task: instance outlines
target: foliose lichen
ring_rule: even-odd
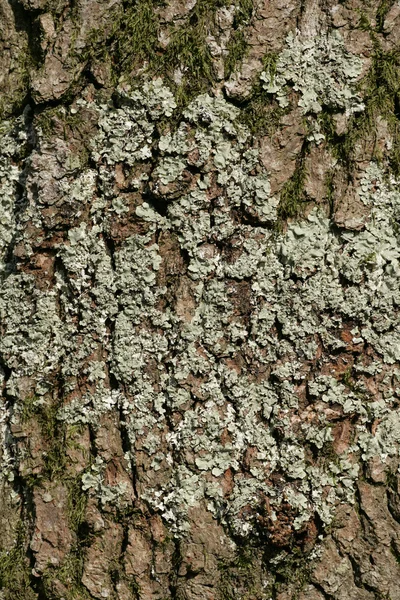
[[[274,70],[263,71],[260,76],[264,89],[271,94],[276,94],[279,105],[283,107],[287,106],[289,102],[287,95],[288,88],[291,87],[300,94],[299,105],[304,113],[319,113],[323,107],[330,107],[338,112],[342,110],[349,114],[362,111],[364,107],[356,85],[362,70],[363,63],[360,57],[351,53],[346,49],[340,33],[335,30],[327,34],[310,37],[303,37],[298,30],[294,35],[291,31],[286,38],[286,46],[279,55]]]
[[[123,421],[143,498],[161,515],[177,537],[188,531],[190,509],[201,502],[238,536],[272,536],[265,523],[277,522],[290,505],[291,535],[295,536],[317,517],[323,528],[332,521],[338,503],[352,503],[360,465],[372,457],[398,456],[398,381],[395,366],[400,351],[398,230],[395,221],[399,214],[399,182],[386,180],[383,171],[373,162],[366,169],[358,191],[371,216],[361,231],[339,231],[321,209],[315,208],[300,223],[289,223],[286,231],[278,235],[273,227],[280,198],[271,194],[269,178],[247,129],[238,122],[239,110],[221,97],[204,94],[189,104],[176,128],[155,137],[156,120],[171,116],[176,104],[172,94],[158,78],[139,89],[121,91],[116,104],[92,106],[100,119],[92,147],[92,168],[75,174],[65,187],[65,194],[90,204],[89,217],[67,231],[55,248],[59,268],[55,270],[54,285],[47,290],[37,288],[33,274],[11,273],[0,291],[0,308],[4,330],[0,350],[11,373],[6,391],[22,407],[25,397],[24,386],[28,378],[39,396],[49,394],[57,372],[62,374],[62,402],[57,419],[68,424],[90,423],[93,428],[102,416],[117,409]],[[324,103],[349,111],[361,110],[360,99],[352,87],[361,69],[360,61],[346,52],[339,37],[319,38],[313,46],[293,36],[277,66],[275,94],[291,81],[299,89],[304,110],[318,112]],[[104,503],[118,503],[125,495],[125,486],[106,486],[102,457],[83,474],[82,487]],[[360,375],[358,386],[334,375],[331,352],[349,352],[357,357],[350,366]],[[351,436],[332,454],[336,421],[351,423]],[[385,382],[373,395],[367,386],[369,373],[385,373]],[[111,244],[113,219],[120,219],[128,233]],[[116,181],[117,165],[131,179],[125,197]],[[299,80],[308,62],[320,70],[311,69],[307,95]],[[6,183],[6,206],[13,194],[14,168],[9,166]],[[328,78],[322,66],[334,48],[338,62],[333,61]],[[170,244],[168,255],[162,245],[165,238]],[[377,417],[381,421],[373,431],[370,426]],[[369,354],[352,349],[368,348]]]

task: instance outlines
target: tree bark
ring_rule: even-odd
[[[400,6],[393,0],[154,0],[0,0],[0,328],[0,378],[2,389],[0,417],[0,600],[167,600],[347,600],[400,599],[400,496],[399,484],[400,310]]]

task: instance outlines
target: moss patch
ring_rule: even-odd
[[[278,209],[278,216],[280,223],[300,216],[303,210],[305,198],[304,191],[304,187],[306,176],[306,171],[304,157],[301,156],[295,171],[293,175],[284,186],[280,195],[280,201]]]
[[[0,552],[0,590],[2,591],[4,600],[14,600],[17,598],[23,600],[36,600],[36,595],[31,588],[29,560],[25,551],[26,546],[25,539],[25,533],[22,523],[20,523],[16,532],[16,541],[14,547],[9,551],[4,551]]]
[[[272,94],[266,91],[259,80],[254,85],[249,99],[244,104],[239,117],[242,122],[248,127],[252,134],[258,136],[269,135],[276,131],[282,116],[290,112],[290,106],[283,108],[277,103]],[[278,57],[278,53],[267,53],[263,60],[263,69],[269,72],[272,77],[274,76]]]
[[[381,0],[378,7],[376,15],[376,20],[377,30],[381,33],[383,30],[384,22],[387,15],[391,8],[395,3],[396,0]]]
[[[87,496],[82,489],[82,485],[81,476],[79,476],[68,482],[68,513],[69,523],[73,531],[77,532],[84,520],[87,501]]]
[[[261,556],[258,556],[258,551],[250,547],[242,547],[239,551],[234,560],[228,564],[222,563],[219,565],[220,579],[217,594],[218,600],[234,600],[238,598],[245,600],[264,600],[273,596],[273,584],[271,578],[271,583],[265,587],[259,585],[262,580],[264,584],[267,579],[267,574],[262,572],[262,561]]]
[[[248,47],[246,36],[246,28],[250,22],[252,16],[254,12],[253,0],[240,0],[237,6],[233,24],[233,33],[227,45],[227,55],[225,59],[225,77],[229,78],[237,66],[245,57],[247,53]]]
[[[52,598],[53,583],[58,580],[65,588],[64,594],[65,600],[88,600],[93,598],[81,583],[84,565],[84,553],[81,546],[77,546],[66,558],[62,566],[58,568],[49,568],[44,575],[42,581],[44,590],[48,597]]]
[[[217,10],[229,4],[228,0],[199,0],[188,16],[184,24],[173,26],[171,33],[171,40],[162,56],[155,65],[157,73],[161,72],[168,75],[170,79],[170,83],[175,89],[178,106],[184,106],[197,95],[208,88],[214,81],[215,76],[211,52],[206,40],[207,36],[215,30],[215,15]],[[181,75],[181,82],[177,84],[174,75],[176,69],[180,69]]]
[[[368,140],[373,141],[378,116],[387,121],[389,132],[392,138],[392,144],[389,154],[390,166],[395,176],[400,175],[400,128],[399,124],[400,108],[400,48],[385,53],[381,47],[373,32],[371,31],[374,43],[374,51],[371,68],[359,85],[362,91],[365,108],[362,113],[353,115],[349,120],[348,131],[341,136],[336,133],[332,114],[326,111],[319,115],[319,121],[322,131],[333,150],[334,156],[350,169],[354,163],[356,146]],[[381,155],[378,147],[374,143],[371,154],[371,160],[381,161]]]
[[[31,419],[36,419],[39,424],[43,438],[47,444],[47,448],[45,456],[45,472],[43,476],[47,477],[51,480],[64,473],[66,460],[65,447],[65,424],[61,423],[57,418],[58,406],[51,404],[39,404],[36,398],[30,398],[25,401],[21,418],[22,423],[26,423]]]

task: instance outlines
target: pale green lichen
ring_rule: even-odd
[[[162,515],[177,537],[188,531],[190,509],[205,500],[209,510],[238,535],[259,535],[257,516],[263,498],[269,498],[274,515],[285,502],[294,508],[293,532],[299,531],[316,513],[325,526],[331,522],[338,502],[352,502],[360,463],[374,457],[398,456],[398,385],[393,364],[399,358],[399,256],[398,249],[399,183],[385,180],[383,171],[374,164],[368,166],[360,182],[359,196],[371,214],[362,231],[341,231],[316,207],[299,223],[289,223],[285,234],[273,231],[278,199],[271,195],[269,178],[247,129],[239,123],[240,110],[219,97],[204,94],[189,104],[176,128],[155,139],[155,120],[171,116],[176,101],[158,79],[132,91],[119,92],[117,106],[92,104],[100,119],[91,151],[96,168],[69,173],[62,184],[63,198],[90,204],[90,219],[73,224],[55,248],[59,267],[55,272],[53,289],[38,290],[33,276],[13,273],[5,280],[0,295],[0,308],[4,331],[0,348],[5,363],[12,372],[6,388],[22,409],[25,377],[32,381],[39,397],[48,394],[55,373],[62,375],[64,402],[56,415],[60,422],[89,425],[95,433],[103,415],[119,411],[130,446],[130,456],[144,482],[142,496]],[[342,64],[333,64],[329,77],[337,77],[337,86],[327,90],[319,75],[309,87],[323,102],[342,110],[357,110],[359,100],[352,87],[361,64],[344,50],[340,40],[331,38],[306,48],[295,38],[286,59],[293,69],[302,47],[307,61],[321,65],[334,47]],[[329,365],[331,351],[347,350],[340,333],[350,319],[353,344],[369,344],[375,362],[360,357],[354,368],[361,381],[353,386],[319,370]],[[83,488],[104,503],[125,502],[125,486],[104,484],[105,461],[102,457],[83,474]],[[355,423],[355,435],[349,447],[332,458],[332,427],[325,413],[333,407]],[[130,206],[116,185],[116,163],[132,176],[135,200],[146,193],[131,222]],[[374,398],[362,383],[362,373],[382,373],[387,377]],[[115,220],[128,225],[128,234],[110,244]],[[25,216],[40,224],[40,215],[31,205]],[[307,413],[304,417],[300,390],[307,388]],[[232,473],[232,491],[224,493],[224,478]],[[346,69],[350,69],[350,94],[343,82]],[[77,388],[81,377],[90,388],[82,393]],[[377,418],[382,419],[373,434],[370,425]],[[164,239],[175,248],[165,255]],[[303,96],[304,108],[317,107]],[[23,235],[24,220],[19,221],[18,232]],[[310,459],[309,447],[319,460]],[[174,187],[171,195],[161,187]]]
[[[60,183],[60,189],[65,195],[68,201],[72,203],[77,202],[84,204],[88,204],[92,200],[94,193],[97,174],[95,170],[91,169],[86,169],[80,173],[73,181],[63,180]]]
[[[16,205],[20,196],[18,184],[22,178],[22,168],[18,166],[18,162],[28,139],[28,135],[24,126],[25,114],[13,121],[6,121],[0,124],[0,274],[2,277],[5,267],[4,258],[4,254],[12,240],[15,232],[16,222],[15,211],[16,213]]]
[[[120,92],[123,102],[121,108],[101,106],[99,124],[100,131],[93,142],[93,157],[97,160],[103,157],[109,163],[124,161],[132,166],[137,160],[145,160],[151,157],[151,149],[155,127],[153,122],[164,116],[169,117],[176,106],[172,93],[164,87],[161,78],[145,83],[140,91],[127,88]]]
[[[287,89],[291,87],[300,94],[299,105],[304,113],[319,113],[324,106],[339,111],[343,110],[348,114],[361,111],[365,108],[355,87],[362,70],[363,62],[361,58],[346,50],[341,34],[337,31],[333,31],[328,34],[305,38],[298,31],[294,34],[289,32],[284,50],[279,54],[277,62],[273,72],[263,71],[260,77],[264,89],[271,94],[276,94],[280,106],[285,107],[289,104]]]
[[[12,395],[18,397],[18,383],[22,377],[28,377],[33,376],[44,385],[46,374],[54,370],[64,353],[64,337],[67,327],[60,319],[54,293],[45,294],[35,288],[33,276],[14,274],[8,277],[3,284],[0,302],[0,317],[7,320],[7,331],[0,341],[0,350],[6,359],[7,366],[12,369],[12,374],[7,383],[8,392]],[[32,316],[31,301],[35,306],[35,311]]]
[[[128,486],[126,482],[120,482],[114,485],[108,485],[103,482],[104,475],[103,473],[105,465],[100,456],[97,456],[89,471],[85,472],[82,476],[82,490],[87,491],[89,495],[96,496],[103,505],[110,504],[121,504],[121,499],[123,499],[126,494]]]

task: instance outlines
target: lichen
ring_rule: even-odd
[[[358,194],[371,215],[362,230],[344,231],[335,226],[321,208],[316,207],[302,220],[288,223],[284,231],[276,232],[279,196],[272,195],[268,175],[248,129],[239,120],[240,110],[218,95],[201,94],[188,105],[176,126],[155,137],[155,125],[173,113],[177,101],[159,78],[134,90],[119,90],[114,103],[87,102],[98,116],[98,130],[92,143],[91,168],[72,170],[62,185],[64,197],[78,199],[89,215],[67,227],[53,248],[58,265],[49,289],[39,289],[32,274],[14,272],[5,279],[0,294],[0,307],[3,330],[0,349],[6,367],[11,370],[6,392],[16,401],[15,423],[23,411],[27,378],[40,398],[50,393],[55,380],[62,381],[57,418],[60,423],[89,425],[95,436],[103,416],[118,411],[142,494],[152,509],[159,512],[177,537],[185,535],[190,527],[190,510],[201,502],[236,535],[260,540],[282,512],[290,521],[290,540],[278,543],[289,545],[317,516],[322,530],[332,521],[338,503],[352,503],[360,465],[373,457],[398,456],[398,393],[394,364],[399,358],[399,254],[398,250],[399,182],[386,180],[384,171],[373,162],[365,169]],[[339,38],[317,39],[315,46],[290,38],[289,49],[277,65],[277,78],[297,83],[287,65],[298,74],[308,61],[321,66],[334,48],[339,61],[326,78],[311,70],[310,96],[298,85],[304,110],[318,111],[322,104],[349,111],[360,110],[360,100],[353,88],[361,63],[345,51]],[[83,488],[105,505],[128,502],[123,481],[111,487],[104,482],[107,461],[100,456],[82,475]],[[359,385],[353,384],[351,374],[332,376],[332,352],[356,353]],[[352,426],[352,437],[336,451],[332,411],[336,419]],[[373,397],[362,375],[386,373],[386,386]],[[7,163],[6,204],[15,197],[13,166]],[[118,172],[129,180],[122,192]],[[17,222],[18,235],[23,235],[24,219]],[[328,90],[329,77],[336,77],[337,84]],[[370,428],[376,417],[381,420],[375,429]],[[368,347],[368,354],[351,349]],[[322,100],[317,107],[313,93]],[[115,221],[122,227],[115,235]],[[7,147],[2,161],[9,160]]]
[[[27,144],[28,136],[24,123],[26,115],[26,110],[23,115],[14,120],[4,121],[0,124],[0,276],[2,276],[6,267],[4,255],[13,239],[16,226],[16,214],[20,197],[19,183],[22,179],[22,175],[23,169],[21,165],[24,151]]]
[[[100,457],[96,457],[96,459],[89,470],[82,475],[82,490],[98,498],[102,505],[111,504],[121,504],[121,500],[125,495],[127,491],[127,486],[126,482],[120,482],[115,485],[108,485],[103,482],[103,472],[105,467],[104,463]]]
[[[357,82],[362,70],[362,59],[346,50],[341,34],[336,29],[328,34],[306,38],[301,36],[300,32],[289,33],[286,40],[286,46],[279,56],[273,71],[263,71],[260,76],[264,88],[268,93],[276,94],[279,105],[283,107],[288,105],[287,89],[291,87],[300,94],[299,105],[304,113],[319,113],[323,107],[329,107],[337,111],[343,110],[348,114],[362,111],[364,107],[356,86]]]
[[[173,109],[177,106],[170,91],[165,89],[162,84],[162,80],[158,78],[153,81],[146,82],[140,92],[136,90],[130,91],[128,85],[124,90],[120,90],[122,104],[120,108],[100,106],[99,133],[93,141],[93,158],[98,161],[102,156],[108,164],[124,161],[131,166],[138,160],[145,160],[151,157],[151,147],[153,142],[154,122],[163,116],[171,116]]]

